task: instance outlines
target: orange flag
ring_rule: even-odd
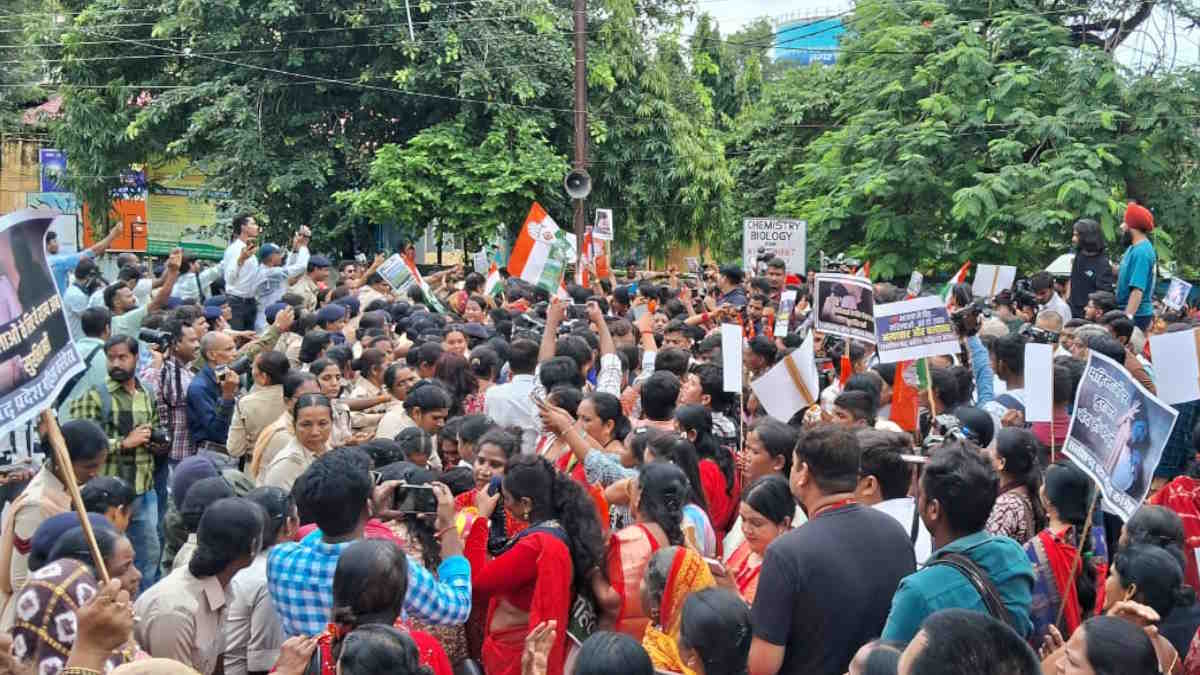
[[[917,431],[918,425],[919,391],[905,379],[905,369],[912,365],[913,361],[903,361],[898,363],[895,372],[892,388],[891,406],[889,418],[903,429],[910,432]]]
[[[848,354],[849,349],[849,345],[847,344],[841,357],[840,364],[840,369],[839,384],[843,387],[853,374],[853,367],[852,362]]]

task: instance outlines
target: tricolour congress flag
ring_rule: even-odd
[[[574,234],[562,230],[536,201],[532,206],[515,244],[509,259],[508,268],[509,274],[554,293],[560,284],[566,264],[576,255],[577,245]]]

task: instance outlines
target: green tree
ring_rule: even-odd
[[[531,202],[559,192],[556,188],[567,170],[566,158],[556,152],[542,133],[538,121],[507,112],[494,117],[492,126],[482,138],[476,137],[464,119],[453,119],[422,130],[405,144],[386,144],[376,152],[367,177],[369,188],[334,194],[338,201],[349,206],[354,214],[374,221],[404,223],[414,235],[418,225],[430,223],[463,236],[471,249],[493,240],[496,236],[511,237],[522,221],[517,215],[527,210]]]
[[[744,113],[743,120],[760,124],[741,140],[751,154],[737,175],[759,178],[757,194],[770,198],[770,179],[781,179],[774,210],[809,219],[811,249],[846,250],[872,261],[872,273],[879,277],[903,276],[911,269],[951,269],[964,260],[1040,265],[1067,248],[1074,219],[1097,218],[1112,237],[1126,199],[1135,198],[1157,209],[1171,223],[1156,238],[1161,254],[1193,257],[1195,248],[1171,245],[1181,235],[1194,242],[1198,200],[1192,177],[1200,140],[1192,122],[1198,104],[1192,74],[1153,76],[1128,73],[1113,61],[1111,50],[1128,35],[1124,27],[1100,23],[1076,26],[1088,3],[1047,7],[1020,1],[981,3],[956,2],[898,3],[891,0],[859,1],[837,65],[827,75],[789,75],[769,83],[759,110]],[[768,124],[773,116],[827,126],[792,156],[782,151],[798,136],[795,129]],[[1141,12],[1140,3],[1112,10]]]

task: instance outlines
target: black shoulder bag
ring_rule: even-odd
[[[968,557],[957,553],[948,553],[940,556],[935,560],[927,564],[926,568],[940,565],[953,568],[965,577],[975,589],[980,596],[989,614],[993,617],[1003,622],[1011,627],[1016,628],[1011,616],[1002,601],[997,589],[984,570]]]

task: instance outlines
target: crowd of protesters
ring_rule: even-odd
[[[914,425],[896,415],[897,367],[879,362],[873,344],[813,334],[821,387],[819,402],[788,419],[773,419],[748,387],[812,334],[812,277],[793,276],[779,257],[691,272],[627,272],[555,292],[508,277],[498,285],[455,267],[422,278],[410,245],[400,251],[415,281],[399,291],[379,274],[385,256],[335,263],[308,250],[309,230],[297,231],[286,249],[262,242],[253,216],[233,220],[234,237],[221,263],[208,266],[176,250],[157,271],[125,253],[114,281],[101,280],[91,251],[51,265],[73,273],[59,282],[72,335],[85,367],[55,403],[72,466],[46,459],[6,508],[0,535],[0,628],[9,644],[0,672],[26,673],[533,674],[842,675],[1200,673],[1200,572],[1200,467],[1194,402],[1183,404],[1145,505],[1126,523],[1099,508],[1092,479],[1060,453],[1088,352],[1110,356],[1150,390],[1169,356],[1149,353],[1149,334],[1193,329],[1193,315],[1158,303],[1151,212],[1132,203],[1124,215],[1121,257],[1112,262],[1099,226],[1085,219],[1074,226],[1075,263],[1068,279],[1038,271],[981,303],[965,284],[949,289],[962,353],[932,359]],[[1024,345],[1031,341],[1054,344],[1054,425],[1025,421]],[[721,323],[740,323],[744,391],[726,392]],[[101,560],[96,560],[67,494],[67,480],[79,483]],[[877,282],[875,302],[903,300],[907,290]],[[779,306],[786,290],[798,291],[791,313]]]

